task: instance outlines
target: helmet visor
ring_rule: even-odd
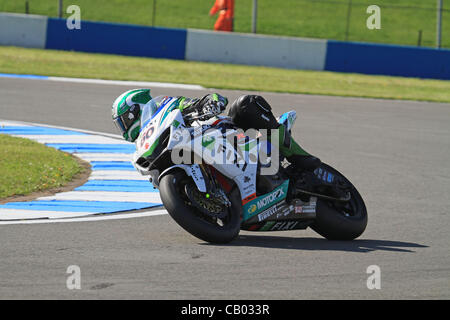
[[[122,134],[126,133],[133,125],[138,119],[139,121],[139,116],[140,106],[136,104],[132,106],[131,106],[129,110],[128,110],[123,114],[114,119],[113,120],[116,126]]]
[[[122,135],[128,130],[126,130],[122,120],[121,121],[121,117],[119,117],[114,119],[113,120],[113,121],[117,128],[122,134]]]

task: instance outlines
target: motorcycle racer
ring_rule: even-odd
[[[271,107],[263,97],[258,95],[243,95],[234,101],[230,108],[228,115],[235,125],[245,130],[252,128],[255,129],[278,129],[280,139],[279,143],[280,151],[288,160],[299,168],[307,170],[313,170],[321,164],[320,160],[303,150],[299,145],[291,136],[287,126],[278,122],[271,111]],[[125,140],[133,142],[138,138],[141,128],[141,116],[143,111],[146,106],[152,99],[149,89],[135,89],[127,91],[119,96],[114,102],[112,106],[112,115],[113,121]],[[198,98],[189,98],[181,96],[166,98],[177,98],[177,108],[185,114],[193,112],[198,112],[200,120],[205,120],[224,112],[229,100],[220,94],[214,93]]]

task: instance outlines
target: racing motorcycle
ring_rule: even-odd
[[[211,243],[227,243],[236,238],[241,230],[256,231],[279,231],[311,228],[328,240],[353,240],[363,233],[367,224],[367,212],[363,199],[351,182],[335,169],[324,163],[313,171],[297,168],[280,155],[274,156],[277,150],[270,135],[263,137],[258,130],[250,134],[244,133],[232,123],[229,117],[215,115],[208,118],[196,112],[183,115],[178,108],[178,99],[169,97],[155,97],[143,108],[141,119],[141,131],[136,143],[136,151],[133,157],[133,165],[143,175],[148,175],[155,188],[159,189],[163,204],[170,215],[182,228],[198,238]],[[295,110],[282,115],[278,120],[290,132],[296,118]]]

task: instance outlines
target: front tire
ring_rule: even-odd
[[[192,179],[186,175],[184,171],[177,170],[162,177],[160,184],[160,195],[163,203],[170,216],[184,229],[191,234],[200,239],[212,243],[228,243],[235,239],[239,234],[241,221],[240,216],[240,207],[236,205],[232,200],[233,205],[228,210],[228,214],[226,219],[221,220],[222,225],[218,224],[204,216],[199,210],[189,204],[184,190],[186,184],[192,182]]]
[[[357,189],[343,175],[333,168],[323,163],[321,167],[329,172],[341,177],[344,181],[350,185],[351,200],[346,204],[347,208],[340,208],[331,202],[320,198],[317,202],[316,219],[311,228],[318,233],[329,240],[352,240],[360,236],[366,229],[368,219],[366,207],[362,198]]]

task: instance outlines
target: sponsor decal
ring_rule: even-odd
[[[176,120],[174,120],[172,124],[175,128],[178,128],[180,124],[180,122]]]
[[[277,222],[274,221],[270,221],[265,224],[264,225],[260,230],[261,231],[266,231],[271,230],[272,226]]]
[[[273,231],[279,231],[290,230],[294,229],[297,226],[298,222],[299,221],[287,221],[283,222],[276,222],[270,230]]]
[[[256,194],[254,193],[253,193],[242,200],[242,204],[245,205],[249,203],[252,199],[256,198]],[[248,207],[246,205],[246,207],[248,211]]]
[[[245,191],[252,190],[255,188],[254,184],[250,184],[250,185],[243,187],[244,192]]]
[[[286,217],[288,215],[292,212],[294,211],[294,207],[291,205],[286,207],[281,211],[282,212],[277,213],[276,217],[277,219],[282,217]]]
[[[260,222],[268,218],[278,211],[279,210],[281,205],[279,204],[277,204],[273,206],[259,214],[258,215],[258,221]],[[255,209],[256,211],[256,208]]]
[[[204,180],[203,174],[202,173],[200,167],[199,167],[195,165],[189,167],[191,175],[191,176],[195,181]]]
[[[274,204],[281,201],[286,197],[289,183],[289,180],[286,180],[284,183],[271,192],[265,195],[263,195],[246,203],[243,202],[244,206],[244,220],[246,220],[270,207]]]
[[[304,202],[300,200],[294,200],[294,208],[293,212],[296,214],[306,214],[315,213],[316,209],[316,203],[317,199],[316,197],[312,197],[310,202]]]
[[[332,183],[333,179],[333,175],[330,173],[328,173],[327,177],[327,181],[328,183]]]
[[[286,195],[285,194],[285,193],[281,187],[280,189],[278,189],[261,199],[257,201],[257,205],[258,209],[259,209],[263,208],[281,198]]]
[[[315,170],[315,175],[316,173],[317,178],[327,183],[333,183],[334,179],[334,175],[331,173],[327,171],[322,169],[323,168],[319,168]]]
[[[203,136],[202,139],[202,146],[206,148],[212,149],[213,147],[213,143],[215,142],[215,138],[210,136]]]

